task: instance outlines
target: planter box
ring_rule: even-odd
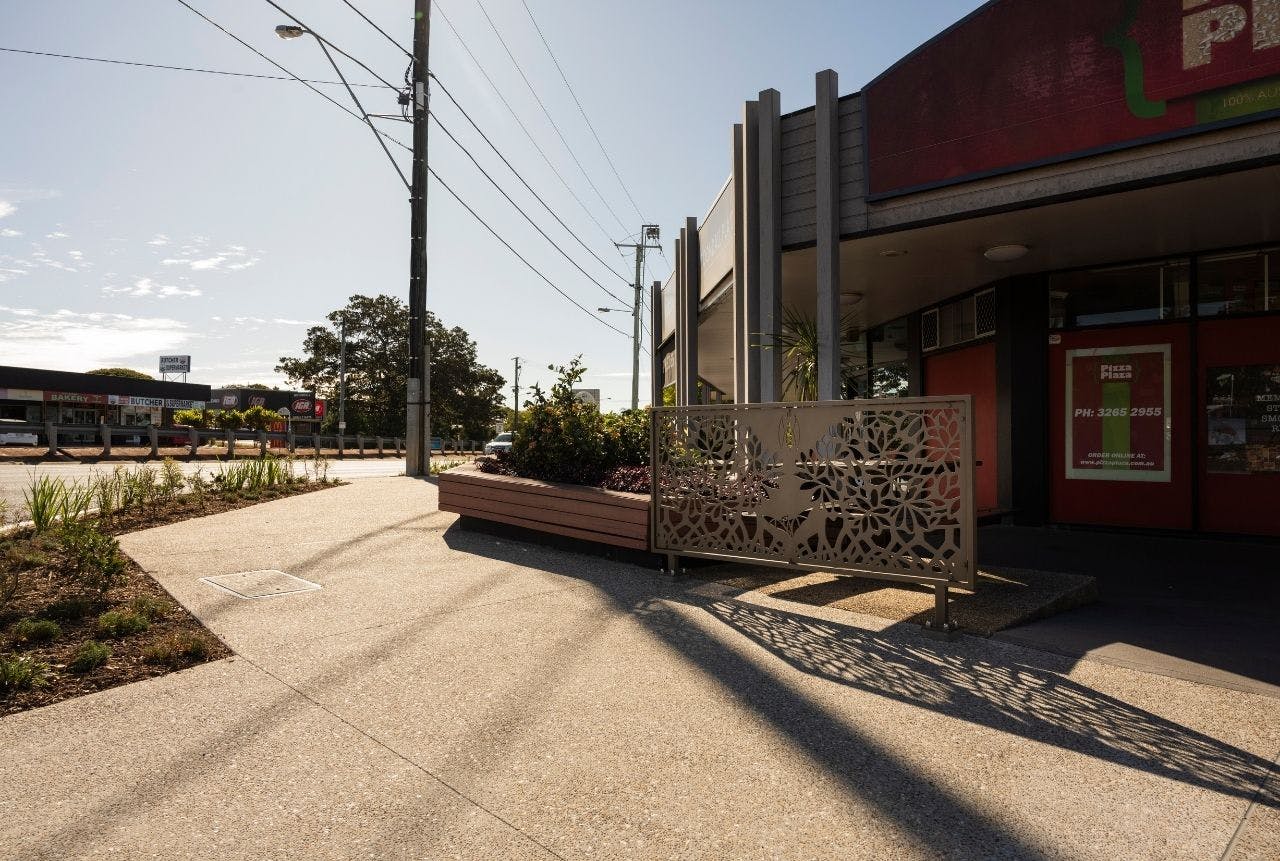
[[[519,477],[486,474],[469,464],[446,471],[439,476],[439,508],[443,511],[556,535],[633,550],[648,551],[650,530],[650,497],[646,494],[628,493],[578,485],[560,484]]]

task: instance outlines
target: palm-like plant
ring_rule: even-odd
[[[818,363],[819,341],[816,320],[806,317],[793,307],[788,306],[783,309],[783,326],[773,348],[780,350],[784,359],[783,388],[785,393],[793,396],[800,401],[818,400]],[[850,369],[855,361],[853,345],[842,337],[840,343],[840,357],[842,372]],[[852,314],[845,314],[840,321],[839,332],[844,333],[855,329]]]

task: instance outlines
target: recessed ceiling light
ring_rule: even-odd
[[[879,256],[888,258],[905,256],[909,253],[905,250],[899,249],[887,249],[879,252]]]
[[[1007,244],[994,246],[987,249],[983,255],[987,260],[994,262],[1011,262],[1020,259],[1027,254],[1029,250],[1028,246],[1020,244]]]

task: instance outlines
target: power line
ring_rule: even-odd
[[[566,293],[535,267],[525,258],[459,196],[438,174],[434,169],[428,166],[428,171],[445,190],[478,221],[500,242],[526,266],[564,298],[595,320],[611,330],[625,337],[631,336],[610,324],[586,308]]]
[[[297,81],[305,83],[341,86],[342,82],[260,74],[190,67],[186,67],[107,58],[82,56],[4,47],[0,47],[0,51],[12,53],[46,57],[95,62],[145,68],[202,73],[216,75],[280,81]],[[382,84],[350,83],[354,87],[371,87],[382,88]]]
[[[452,134],[435,113],[431,112],[432,118],[449,139],[457,145],[480,172],[525,219],[545,239],[567,260],[590,281],[612,298],[620,302],[624,302],[621,298],[610,291],[584,269],[531,218],[492,177],[479,163],[469,150]]]
[[[590,254],[603,266],[625,284],[630,285],[629,280],[619,273],[594,251],[560,218],[550,206],[530,185],[496,146],[435,74],[431,75],[437,86],[454,105],[472,127],[506,166],[557,222],[567,232]]]
[[[508,45],[480,0],[476,0],[477,5],[513,64],[564,146],[581,173],[606,209],[624,231],[626,227],[596,186],[589,176],[543,102],[522,68],[514,56]]]
[[[324,41],[317,37],[317,41],[321,49],[339,77],[356,106],[362,119],[373,133],[375,138],[407,189],[413,194],[413,187],[390,151],[387,147],[382,134],[373,124],[368,113],[364,109],[358,97],[354,91],[347,83],[344,75],[329,50]]]
[[[556,178],[591,221],[609,241],[613,243],[613,238],[573,189],[555,166],[506,98],[503,92],[480,62],[442,8],[438,4],[434,10],[444,22],[510,114]]]
[[[390,42],[412,60],[413,56],[411,52],[402,45],[374,22],[362,11],[349,0],[342,0],[343,3],[350,8]]]
[[[536,20],[527,2],[521,1],[532,23],[576,105],[601,152],[604,156],[620,186],[626,195],[633,208],[642,221],[646,221],[635,200],[622,178],[615,164],[607,151],[570,83],[556,56]]]
[[[402,88],[392,84],[364,63],[322,36],[316,31],[308,26],[301,20],[272,0],[263,0],[269,5],[337,52],[362,68],[375,78],[380,81],[387,87],[399,93]]]

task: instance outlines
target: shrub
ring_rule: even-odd
[[[26,657],[7,655],[0,655],[0,690],[7,691],[20,690],[43,686],[47,682],[48,665],[43,662]]]
[[[61,634],[61,628],[57,623],[46,619],[25,618],[18,622],[14,628],[14,637],[16,642],[26,644],[46,643],[57,639]]]
[[[618,466],[606,473],[600,483],[600,487],[611,490],[638,493],[651,493],[651,474],[648,466]]]
[[[129,610],[135,614],[143,617],[150,621],[161,619],[166,615],[168,607],[164,601],[152,596],[140,596],[133,599],[129,605]]]
[[[112,638],[120,638],[130,634],[142,632],[149,628],[149,622],[146,617],[130,611],[113,610],[101,614],[98,618],[96,628],[98,634]]]
[[[172,458],[167,457],[162,461],[160,476],[160,497],[167,503],[172,503],[182,491],[187,482],[180,467]]]
[[[226,430],[236,430],[242,428],[245,423],[245,414],[239,410],[233,409],[226,409],[212,414],[212,420],[218,428]]]
[[[89,672],[106,663],[110,656],[110,649],[105,645],[93,640],[88,640],[81,644],[76,650],[68,663],[68,668],[73,672],[80,674]]]
[[[280,416],[274,412],[261,405],[254,405],[243,412],[243,427],[256,431],[267,431],[273,423],[280,420]]]
[[[604,429],[607,458],[610,467],[629,466],[647,466],[650,461],[650,429],[648,411],[637,409],[602,416]]]
[[[205,429],[209,427],[209,413],[204,410],[196,410],[179,410],[174,413],[173,418],[175,424],[188,426],[199,429]]]
[[[48,476],[34,476],[30,487],[24,490],[24,499],[34,526],[34,531],[38,534],[48,530],[56,521],[61,512],[63,498],[66,492],[66,487],[64,481]]]
[[[126,570],[126,562],[116,539],[101,532],[93,524],[65,523],[59,534],[59,540],[67,572],[78,578],[84,588],[102,595],[119,582]]]
[[[500,475],[517,475],[514,459],[508,450],[498,450],[492,455],[482,456],[475,459],[476,466],[482,472]]]
[[[93,608],[93,602],[87,597],[81,595],[57,600],[46,607],[42,614],[46,618],[65,621],[73,621],[78,620],[89,614]]]
[[[144,658],[148,663],[164,665],[173,668],[206,660],[210,656],[211,649],[207,639],[189,632],[181,631],[169,635],[146,647],[143,653]]]
[[[521,475],[544,480],[584,484],[596,483],[606,467],[606,450],[602,417],[597,407],[580,401],[573,393],[574,386],[581,381],[586,369],[582,366],[580,357],[575,357],[568,366],[548,366],[559,375],[548,399],[536,385],[526,421],[516,433],[512,450],[517,469]]]

